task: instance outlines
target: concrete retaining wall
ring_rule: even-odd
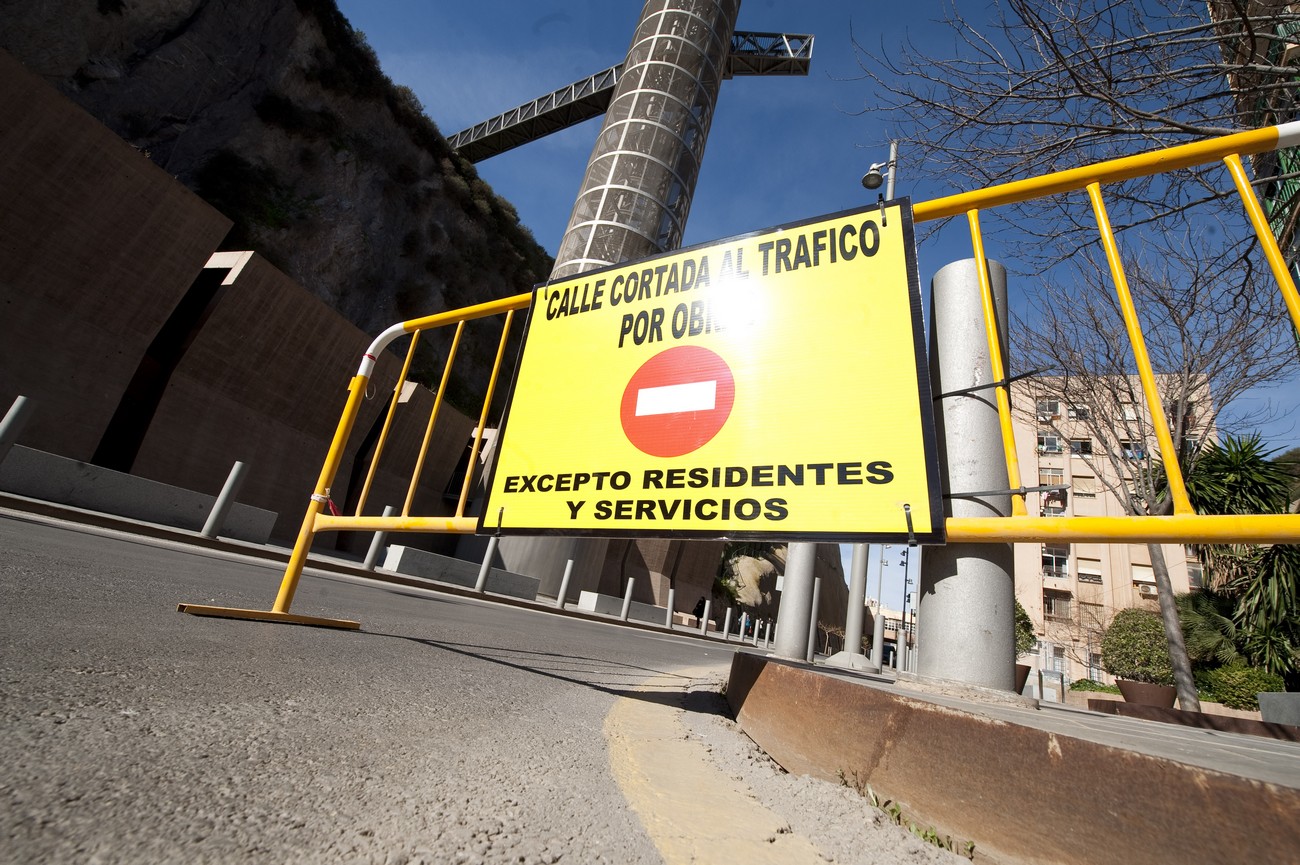
[[[479,568],[477,564],[400,545],[389,545],[382,568],[385,570],[415,576],[468,588],[474,588],[477,582]],[[529,600],[536,600],[540,580],[530,577],[494,568],[489,571],[485,588],[487,592]]]
[[[0,491],[61,504],[194,531],[202,530],[215,502],[220,485],[209,495],[114,471],[90,464],[16,445],[0,465]],[[276,518],[275,513],[236,502],[231,508],[220,536],[256,543],[267,543]]]
[[[19,444],[88,463],[106,438],[125,445],[117,450],[128,464],[105,462],[136,476],[190,490],[218,490],[237,459],[249,467],[240,501],[279,514],[271,536],[284,541],[295,537],[344,404],[346,388],[371,338],[256,254],[231,284],[219,290],[201,311],[173,319],[201,273],[232,223],[121,139],[0,50],[0,190],[0,414],[20,395],[31,400],[33,411]],[[434,396],[422,386],[400,407],[365,512],[378,515],[386,505],[401,505]],[[369,453],[362,444],[376,433],[401,367],[401,358],[387,351],[380,359],[331,494],[340,509],[351,511],[365,476]],[[451,513],[442,491],[465,449],[473,423],[444,403],[411,513],[434,515]],[[169,321],[187,321],[169,345],[180,350],[179,360],[154,379],[166,383],[152,411],[125,412],[148,426],[105,437],[139,370],[153,370],[149,349]],[[317,549],[365,547],[356,535],[322,535]],[[437,549],[454,545],[455,537],[419,535],[411,542]]]
[[[1300,824],[1300,789],[1209,769],[953,707],[875,685],[846,680],[740,652],[734,656],[726,697],[742,729],[788,772],[866,786],[901,805],[909,820],[960,840],[971,840],[994,861],[1012,863],[1151,863],[1295,861],[1295,827]],[[1248,753],[1255,737],[1243,737],[1237,752]],[[1167,734],[1157,727],[1144,735],[1157,737]]]

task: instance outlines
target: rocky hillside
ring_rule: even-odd
[[[525,291],[549,273],[551,261],[513,211],[465,162],[454,155],[409,88],[394,85],[380,70],[373,51],[340,14],[333,0],[6,0],[0,4],[0,45],[237,223],[224,248],[254,248],[367,332],[375,333],[400,320]],[[483,325],[462,348],[479,374],[490,364],[500,330]],[[435,381],[448,340],[434,338],[421,361],[421,378]],[[474,404],[460,381],[461,402]]]

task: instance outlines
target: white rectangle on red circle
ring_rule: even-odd
[[[715,408],[717,382],[711,380],[640,389],[637,396],[636,417],[698,411],[711,411]]]

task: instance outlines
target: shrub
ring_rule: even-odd
[[[1119,612],[1106,630],[1102,640],[1102,667],[1113,676],[1133,681],[1169,685],[1173,684],[1173,672],[1162,621],[1156,613],[1136,608],[1129,608]]]
[[[1259,710],[1257,692],[1283,691],[1283,681],[1282,677],[1257,668],[1248,667],[1243,664],[1231,664],[1225,666],[1198,671],[1197,680],[1198,687],[1208,699],[1221,703],[1230,708],[1242,710]]]
[[[1107,685],[1088,679],[1081,679],[1073,682],[1070,686],[1070,691],[1093,692],[1119,694],[1120,692],[1118,686]]]
[[[1030,652],[1036,648],[1037,642],[1032,619],[1017,599],[1014,610],[1015,632],[1015,648],[1017,657]]]

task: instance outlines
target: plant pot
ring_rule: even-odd
[[[1032,666],[1018,663],[1015,666],[1015,694],[1023,694],[1029,676],[1032,671]]]
[[[1261,715],[1261,720],[1265,722],[1283,724],[1300,727],[1300,692],[1261,692],[1257,694]]]
[[[1163,708],[1173,708],[1177,695],[1175,686],[1164,685],[1120,679],[1116,679],[1116,683],[1124,697],[1126,702]]]

